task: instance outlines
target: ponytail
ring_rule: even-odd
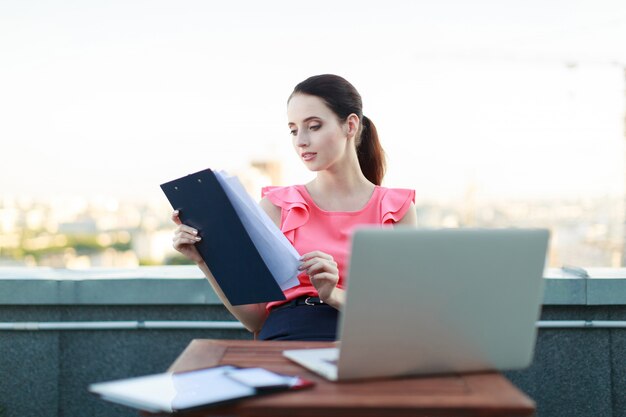
[[[362,120],[362,125],[360,137],[357,146],[357,154],[361,171],[368,180],[376,185],[381,185],[385,173],[386,167],[385,154],[379,140],[376,127],[370,119],[363,115]]]

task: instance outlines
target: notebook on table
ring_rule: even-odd
[[[283,355],[330,380],[344,380],[364,378],[493,370],[518,369],[528,366],[532,359],[536,336],[535,324],[539,317],[542,298],[543,279],[549,231],[541,229],[453,229],[433,230],[397,227],[393,229],[358,229],[353,236],[347,288],[347,298],[338,326],[339,348],[286,350]]]

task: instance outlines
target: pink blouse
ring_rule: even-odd
[[[391,225],[401,220],[409,209],[410,203],[415,201],[415,190],[388,188],[377,186],[367,204],[361,210],[349,212],[332,212],[321,209],[314,202],[303,184],[285,187],[263,187],[263,196],[275,205],[281,208],[281,218],[280,229],[301,255],[313,251],[318,250],[332,255],[338,266],[339,276],[338,288],[344,288],[349,257],[351,235],[355,227],[361,225]],[[305,272],[297,276],[301,284],[285,291],[286,301],[269,302],[267,306],[268,311],[273,307],[303,296],[319,296]]]

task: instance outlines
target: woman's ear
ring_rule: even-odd
[[[356,114],[352,113],[347,118],[345,123],[346,133],[349,138],[351,138],[355,137],[358,131],[361,122],[359,118]]]

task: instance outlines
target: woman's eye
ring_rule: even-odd
[[[295,136],[297,134],[297,130],[290,130],[290,134],[293,136]]]
[[[310,129],[314,130],[318,130],[321,126],[322,125],[312,125],[311,124]]]

